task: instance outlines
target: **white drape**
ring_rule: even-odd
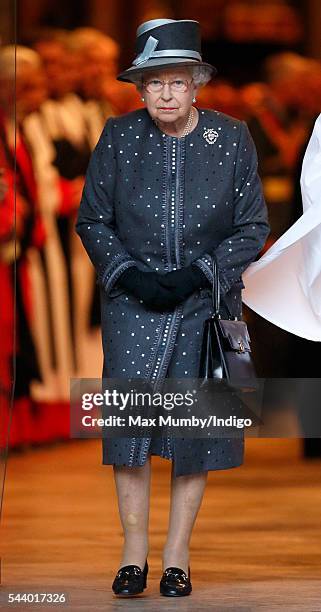
[[[281,328],[300,337],[315,341],[321,341],[321,115],[318,116],[306,150],[302,166],[301,187],[303,206],[303,214],[272,246],[258,261],[252,263],[243,274],[244,287],[243,294],[243,302],[261,316]]]

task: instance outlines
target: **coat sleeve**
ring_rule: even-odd
[[[220,287],[223,296],[240,278],[243,272],[257,256],[264,245],[270,230],[267,209],[264,198],[261,181],[257,172],[258,163],[256,149],[246,123],[242,120],[241,125],[234,176],[233,229],[230,236],[223,240],[213,251],[204,254],[194,262],[202,269],[211,284],[213,280],[212,267],[212,258],[213,252],[217,259],[219,274]]]
[[[117,178],[116,159],[112,137],[112,117],[106,123],[98,142],[91,156],[86,174],[84,187],[75,225],[75,229],[81,240],[96,270],[98,281],[108,294],[112,294],[113,288],[121,274],[130,266],[136,265],[135,261],[126,250],[118,236],[115,227],[114,204],[114,189]]]

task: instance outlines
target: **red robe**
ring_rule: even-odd
[[[8,189],[0,204],[0,283],[1,297],[0,320],[1,337],[0,348],[0,377],[1,391],[0,414],[2,425],[9,423],[9,407],[14,393],[13,413],[10,435],[10,447],[32,440],[32,402],[29,391],[30,380],[34,377],[40,377],[35,350],[30,332],[30,324],[32,313],[32,300],[27,260],[25,254],[29,245],[40,249],[45,239],[45,230],[37,206],[37,190],[30,155],[22,139],[17,138],[16,157],[16,174],[14,166],[14,152],[8,144],[4,121],[0,117],[0,167],[5,169],[4,179],[7,183]],[[2,447],[6,444],[7,427],[1,426],[0,443]],[[14,386],[14,355],[16,355],[16,380]],[[16,267],[13,266],[16,254]]]

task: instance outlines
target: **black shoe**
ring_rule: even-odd
[[[117,595],[124,596],[131,596],[143,592],[147,585],[148,564],[146,560],[143,572],[140,567],[132,564],[121,567],[118,571],[112,585],[113,592]]]
[[[167,596],[182,596],[189,595],[192,590],[192,586],[190,580],[190,567],[188,567],[188,577],[182,569],[175,567],[168,567],[164,572],[160,582],[160,594]]]

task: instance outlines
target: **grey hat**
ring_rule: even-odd
[[[199,22],[191,20],[155,19],[143,23],[137,28],[136,35],[136,57],[133,61],[132,66],[119,74],[116,78],[121,81],[132,82],[138,74],[144,71],[166,67],[185,66],[201,66],[206,67],[213,77],[217,72],[216,68],[210,64],[202,61],[201,50],[201,35]]]

